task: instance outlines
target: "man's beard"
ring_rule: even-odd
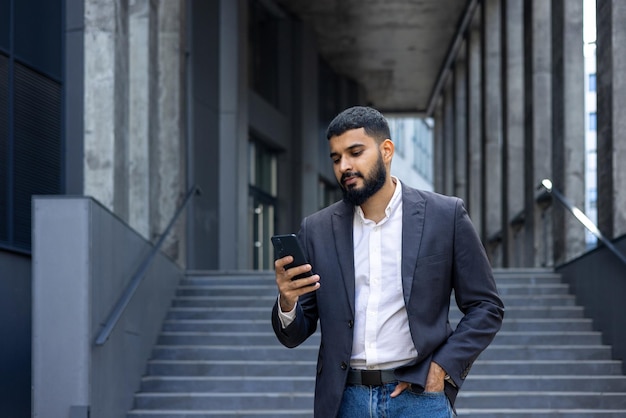
[[[344,201],[355,206],[359,206],[366,202],[373,195],[382,188],[386,180],[387,174],[386,168],[382,159],[382,155],[379,154],[379,157],[376,165],[368,174],[367,178],[359,172],[347,172],[342,175],[340,184],[343,194]],[[349,187],[347,188],[344,184],[345,179],[354,176],[363,178],[364,182],[363,186],[359,188],[355,186]]]

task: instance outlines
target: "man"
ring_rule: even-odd
[[[366,107],[352,107],[340,113],[328,126],[327,135],[334,172],[345,199],[303,219],[298,237],[310,264],[284,269],[293,259],[289,256],[276,260],[275,267],[279,296],[272,313],[272,324],[278,339],[287,347],[295,347],[315,332],[319,320],[321,328],[321,341],[318,359],[314,407],[315,417],[452,417],[455,397],[474,361],[493,339],[500,327],[504,311],[485,252],[460,199],[412,189],[389,174],[394,149],[386,119],[376,110]],[[454,331],[449,324],[448,315],[452,290],[458,306],[464,315]],[[312,270],[315,275],[291,281],[294,276]]]

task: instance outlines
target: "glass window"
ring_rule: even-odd
[[[595,112],[594,112],[589,113],[588,123],[589,121],[588,130],[591,131],[597,131],[597,113]]]
[[[596,75],[594,72],[593,74],[589,74],[588,79],[589,86],[588,88],[589,92],[596,92]]]
[[[322,209],[342,199],[342,192],[337,184],[332,184],[320,178],[319,183],[319,199],[320,199],[318,207]]]
[[[276,154],[257,139],[251,138],[249,144],[249,213],[250,217],[249,222],[250,229],[249,234],[251,245],[251,251],[250,264],[253,269],[260,270],[273,269],[273,250],[270,239],[275,229],[275,209],[277,202],[277,161]]]
[[[278,54],[279,34],[279,18],[275,17],[259,0],[250,0],[248,61],[249,69],[249,84],[252,89],[271,104],[278,108],[279,102],[279,58]]]

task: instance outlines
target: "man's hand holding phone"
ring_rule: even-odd
[[[272,236],[271,240],[276,254],[275,268],[276,280],[280,295],[280,307],[283,312],[288,312],[292,310],[297,302],[299,296],[313,291],[319,289],[319,275],[312,274],[312,267],[307,261],[301,246],[297,238],[294,234]]]
[[[283,312],[288,312],[293,309],[298,300],[299,296],[309,293],[316,290],[320,287],[319,280],[319,275],[315,274],[301,278],[296,279],[294,278],[303,274],[310,273],[312,268],[310,264],[306,264],[289,268],[285,267],[294,261],[293,256],[289,255],[275,261],[275,269],[276,281],[280,295],[280,307]]]

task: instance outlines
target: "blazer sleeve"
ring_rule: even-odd
[[[452,282],[457,306],[464,315],[448,340],[434,353],[433,360],[444,368],[458,387],[461,386],[473,363],[479,355],[492,341],[501,326],[504,313],[504,306],[498,294],[490,263],[487,257],[483,246],[469,217],[461,199],[456,200],[453,251]]]
[[[274,305],[271,318],[273,329],[279,341],[287,347],[293,348],[299,345],[317,330],[318,313],[317,308],[316,292],[310,292],[300,297],[296,305],[296,315],[294,321],[286,327],[284,329],[278,315],[278,297]],[[302,245],[306,242],[306,217],[302,223],[301,228],[298,234],[298,239]],[[307,248],[303,245],[305,252]]]

